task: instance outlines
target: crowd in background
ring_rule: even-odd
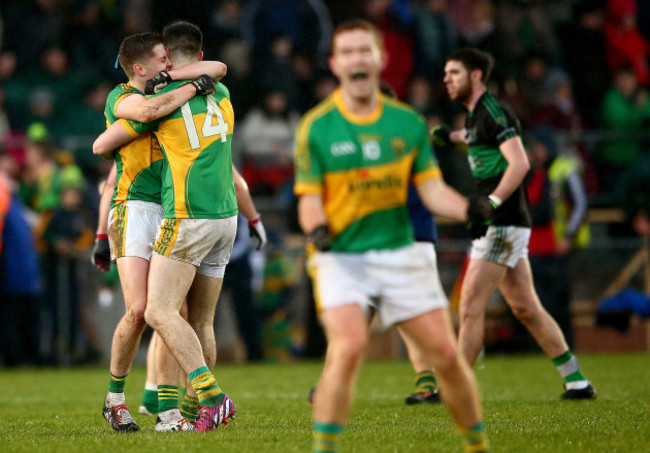
[[[543,143],[552,158],[540,165],[548,167],[556,155],[572,156],[577,163],[591,205],[624,207],[630,220],[649,212],[650,158],[646,129],[650,120],[650,2],[637,0],[559,0],[537,1],[505,0],[183,0],[30,0],[20,1],[0,0],[1,39],[0,48],[0,212],[5,219],[0,267],[0,308],[11,329],[1,329],[3,363],[16,365],[26,360],[55,363],[58,348],[69,348],[80,361],[95,358],[98,352],[91,321],[80,299],[79,262],[87,259],[96,223],[99,186],[111,165],[91,155],[92,140],[105,129],[104,106],[107,94],[115,84],[126,81],[123,71],[115,69],[116,52],[124,35],[158,29],[173,20],[186,19],[200,26],[204,33],[205,58],[224,61],[229,67],[224,82],[230,91],[236,117],[233,157],[256,196],[270,199],[273,207],[290,212],[292,204],[293,137],[300,115],[330,94],[337,84],[326,65],[332,26],[351,16],[367,17],[381,29],[389,59],[382,77],[398,95],[425,116],[432,127],[441,123],[461,127],[464,113],[448,101],[442,81],[446,56],[458,47],[473,46],[492,53],[496,64],[489,89],[513,107],[527,133],[524,141],[531,150],[535,142]],[[270,253],[265,299],[274,308],[283,307],[282,297],[296,277],[278,247]],[[463,187],[463,169],[457,164],[442,169],[452,185]],[[292,223],[275,225],[279,239]],[[65,345],[61,345],[61,325],[66,326]],[[60,324],[61,315],[70,321]]]

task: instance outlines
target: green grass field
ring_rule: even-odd
[[[321,363],[298,363],[278,365],[225,365],[216,369],[220,386],[234,399],[238,409],[237,419],[211,433],[156,433],[152,430],[156,418],[133,414],[143,429],[140,433],[127,435],[114,433],[101,416],[102,401],[107,388],[108,370],[95,368],[66,370],[0,370],[0,452],[77,452],[106,451],[121,452],[200,451],[263,452],[309,452],[311,444],[311,419],[306,394],[319,375]],[[581,364],[599,392],[598,401],[560,402],[561,380],[548,360],[540,355],[527,356],[489,357],[477,366],[476,373],[480,383],[484,405],[484,418],[494,452],[650,452],[650,356],[646,354],[620,354],[616,355],[580,355]],[[406,407],[402,398],[412,391],[413,374],[407,361],[366,363],[360,377],[355,406],[344,432],[341,452],[462,452],[447,411],[441,406]],[[144,379],[144,369],[134,369],[127,384],[127,403],[137,411]]]

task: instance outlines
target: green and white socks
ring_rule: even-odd
[[[575,357],[569,349],[567,352],[551,360],[564,380],[564,385],[566,390],[574,390],[583,389],[589,386],[590,382],[584,375],[581,370],[576,357]]]

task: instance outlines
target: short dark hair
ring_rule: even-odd
[[[152,55],[154,47],[159,44],[163,44],[163,40],[160,34],[152,32],[146,32],[131,35],[124,38],[119,48],[118,59],[120,65],[129,78],[134,77],[133,65],[143,58],[147,58]]]
[[[446,61],[458,61],[470,72],[476,70],[480,70],[482,74],[481,80],[483,84],[487,84],[494,65],[492,56],[487,53],[475,48],[463,48],[455,51],[447,57]]]
[[[165,46],[168,48],[171,54],[178,53],[188,56],[198,56],[202,49],[203,36],[200,28],[196,25],[186,21],[176,21],[164,27],[162,34]]]
[[[375,25],[368,21],[363,19],[354,18],[345,21],[338,25],[331,34],[330,41],[330,51],[333,55],[335,48],[334,50],[335,38],[340,34],[348,31],[359,30],[364,30],[373,34],[376,44],[383,53],[384,49],[384,41],[380,31]]]

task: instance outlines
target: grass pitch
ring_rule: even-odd
[[[309,452],[311,445],[311,420],[306,395],[320,373],[321,363],[298,363],[277,365],[224,365],[217,368],[218,382],[237,404],[237,419],[211,433],[154,433],[155,417],[133,414],[143,430],[138,434],[115,434],[101,416],[102,401],[107,388],[108,370],[103,368],[60,370],[38,369],[0,370],[0,452],[161,452],[208,451],[255,452]],[[540,355],[489,357],[476,367],[484,404],[484,419],[494,452],[633,452],[650,450],[650,356],[646,354],[620,354],[616,355],[580,355],[580,364],[599,392],[597,401],[560,401],[561,380],[549,360]],[[366,363],[359,379],[356,402],[344,432],[341,452],[461,452],[461,446],[446,410],[439,406],[405,406],[402,398],[413,390],[413,374],[407,361]],[[137,412],[145,377],[143,368],[131,371],[127,385],[127,404]]]

